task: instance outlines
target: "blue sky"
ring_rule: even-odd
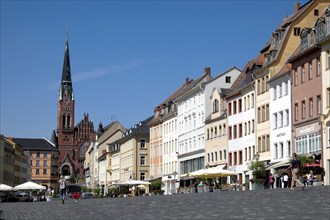
[[[177,1],[14,1],[1,0],[1,40],[0,86],[0,133],[6,136],[26,138],[44,137],[50,138],[52,130],[56,128],[57,106],[57,98],[61,77],[65,43],[65,29],[68,24],[71,69],[75,99],[75,124],[82,120],[84,113],[88,113],[96,130],[100,121],[105,125],[116,119],[128,128],[152,115],[153,109],[182,85],[186,78],[195,78],[201,75],[205,67],[211,67],[213,77],[234,66],[242,70],[247,61],[257,56],[283,18],[293,12],[294,4],[293,0],[261,1],[236,0],[228,1],[215,0],[211,1],[185,0]]]

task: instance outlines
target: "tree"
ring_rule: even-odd
[[[263,185],[265,183],[266,173],[265,166],[263,161],[252,161],[252,162],[249,169],[252,170],[253,178],[249,181],[254,182],[257,184]]]

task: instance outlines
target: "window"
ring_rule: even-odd
[[[241,151],[239,151],[239,161],[238,161],[240,165],[243,164],[243,152]]]
[[[288,83],[284,83],[284,95],[287,95],[288,93]]]
[[[269,104],[266,104],[266,119],[268,122],[269,118]]]
[[[36,175],[39,175],[40,174],[40,170],[38,169],[36,169]]]
[[[234,125],[233,128],[233,138],[236,139],[237,137],[237,125]]]
[[[47,152],[44,152],[44,156],[42,157],[47,158]]]
[[[276,85],[273,89],[273,100],[276,100],[277,96],[277,87]]]
[[[233,114],[236,114],[237,113],[236,102],[235,100],[233,103]]]
[[[326,68],[330,68],[330,50],[327,50],[326,53],[327,59],[327,63]]]
[[[231,83],[231,76],[226,76],[225,81],[226,79],[226,83]]]
[[[226,154],[226,150],[223,151],[224,160],[226,160],[227,159]]]
[[[37,152],[36,155],[37,158],[41,157],[40,156],[40,152]]]
[[[294,70],[294,85],[297,86],[298,84],[298,74],[297,70]]]
[[[255,107],[254,106],[254,94],[251,94],[251,108]]]
[[[313,115],[313,98],[310,98],[309,101],[309,116],[312,117]]]
[[[261,113],[261,109],[262,108],[258,107],[258,113],[257,117],[258,123],[261,123],[262,122]]]
[[[285,110],[285,124],[283,125],[288,126],[289,124],[289,119],[290,115],[289,114],[289,110],[287,110],[289,109]]]
[[[242,99],[239,99],[238,102],[238,112],[242,112]]]
[[[279,145],[280,146],[279,149],[280,150],[279,155],[280,158],[283,158],[283,154],[284,150],[283,146],[283,142],[280,142]]]
[[[320,58],[317,58],[316,74],[316,76],[320,76],[321,72],[321,67]]]
[[[302,109],[302,113],[301,117],[303,120],[306,116],[306,106],[305,101],[302,101],[301,105]]]
[[[228,115],[231,115],[232,109],[232,104],[230,103],[228,103]]]
[[[276,142],[274,145],[274,159],[277,159],[278,157],[278,146]]]
[[[44,160],[43,162],[43,166],[46,167],[47,165],[47,160]]]
[[[141,155],[140,158],[140,165],[146,165],[146,156],[145,155]]]
[[[140,175],[140,180],[145,180],[146,178],[146,174],[143,172],[141,172]]]
[[[254,133],[254,120],[252,120],[252,127],[251,130],[252,128],[252,133]]]
[[[234,158],[233,159],[234,165],[237,165],[237,152],[234,152],[234,157],[233,155]]]
[[[298,121],[298,103],[295,103],[295,121]]]
[[[219,111],[219,103],[218,99],[215,99],[213,103],[213,113],[215,113]]]
[[[291,156],[291,142],[289,141],[287,141],[287,144],[288,156]]]
[[[310,62],[309,65],[309,79],[310,81],[313,77],[313,69],[312,62]]]
[[[321,114],[321,107],[322,109],[321,100],[321,96],[317,96],[317,114]]]
[[[219,151],[219,159],[221,162],[222,158],[222,151]]]
[[[277,129],[277,113],[274,113],[273,116],[273,129]]]
[[[303,65],[301,68],[301,83],[304,83],[305,81],[305,69]]]
[[[295,27],[294,30],[294,36],[299,36],[300,34],[300,27]]]
[[[242,124],[239,124],[239,137],[242,137],[243,130],[242,129]]]
[[[330,105],[330,87],[328,88],[327,89],[327,107],[329,107]]]
[[[36,166],[40,166],[40,161],[38,159],[36,162]]]
[[[228,138],[229,140],[232,139],[232,128],[233,127],[229,126],[228,134]]]
[[[283,127],[283,112],[281,112],[283,111],[279,112],[279,128]]]
[[[314,9],[314,16],[319,16],[319,10],[318,9]]]
[[[145,139],[141,139],[140,142],[140,148],[146,148],[146,140]]]
[[[47,169],[43,169],[43,174],[46,175],[47,173]]]
[[[228,162],[229,166],[232,166],[232,153],[231,152],[229,153]]]
[[[244,111],[246,111],[247,107],[247,101],[245,96],[244,98]]]
[[[279,98],[283,97],[282,96],[282,85],[280,83],[278,91],[279,89],[278,93],[279,91]]]

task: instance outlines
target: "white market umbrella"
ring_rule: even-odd
[[[236,175],[239,173],[233,171],[227,170],[222,169],[222,167],[212,167],[214,168],[203,169],[192,172],[189,175],[191,176],[198,177],[213,178],[220,177],[224,177]]]
[[[5,184],[0,184],[0,191],[12,191],[13,189],[14,188],[10,186]]]
[[[121,185],[150,185],[150,182],[138,180],[127,180],[129,181],[125,181],[121,183],[119,184]]]
[[[14,187],[14,190],[45,190],[46,188],[46,187],[30,181],[29,180],[28,182],[18,185]]]

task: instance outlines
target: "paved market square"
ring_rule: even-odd
[[[288,219],[292,220],[299,219],[305,219],[330,220],[330,186],[319,186],[317,187],[309,187],[303,192],[300,188],[293,192],[287,189],[273,189],[250,191],[225,191],[215,190],[215,192],[169,195],[146,196],[136,197],[91,199],[81,200],[75,203],[73,199],[66,199],[64,206],[58,198],[48,202],[40,202],[0,203],[0,208],[1,212],[0,219],[10,220],[15,219],[23,220],[40,219],[46,220],[57,219],[123,219],[148,219],[152,220],[171,219],[237,219],[241,220],[246,219]]]

